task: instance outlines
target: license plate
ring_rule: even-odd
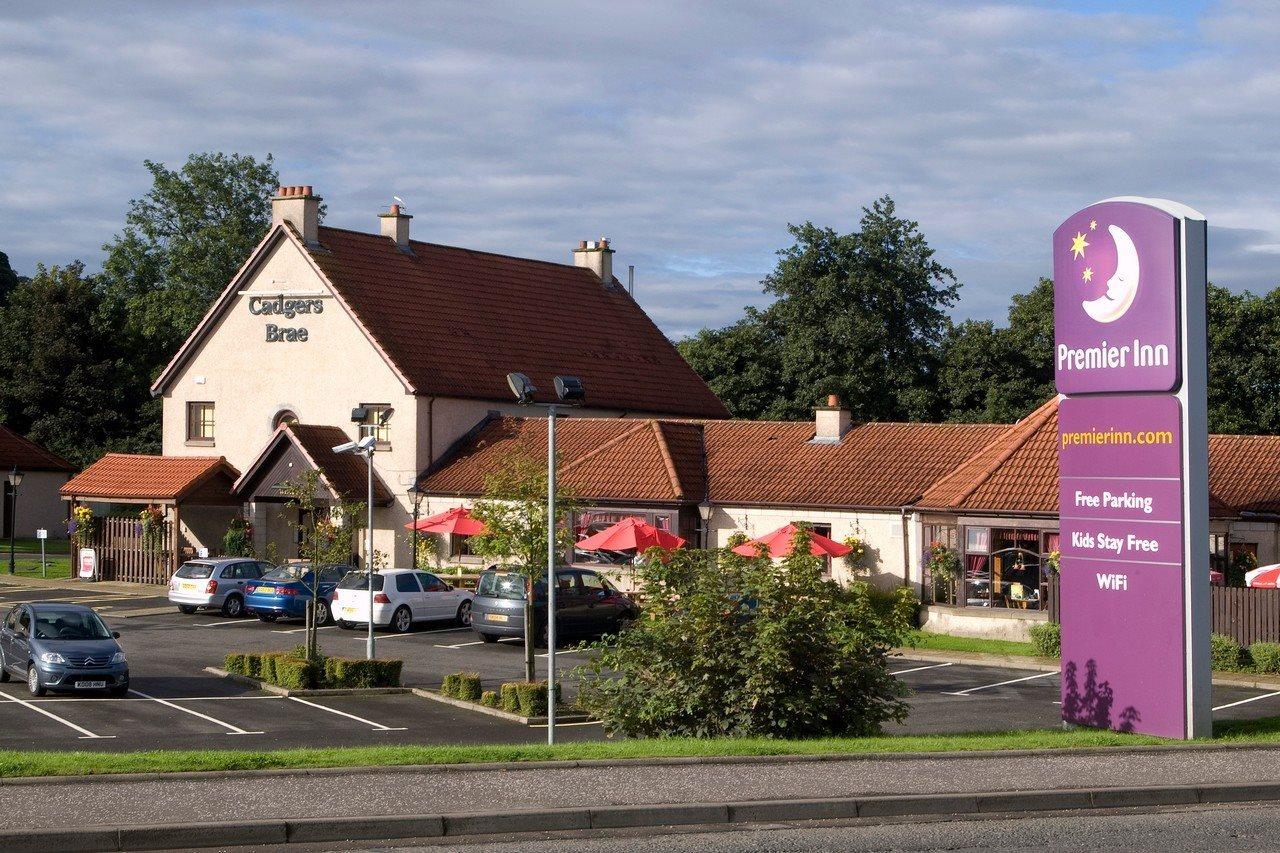
[[[496,622],[500,622],[504,623],[509,621],[509,617],[505,614],[489,613],[485,615],[486,621]]]
[[[88,681],[82,680],[76,682],[76,687],[79,689],[101,689],[106,687],[107,685],[105,680],[92,680]]]
[[[185,591],[196,591],[198,588],[198,584],[194,583],[186,582],[180,583],[180,588]]]
[[[353,607],[345,607],[341,609],[344,616],[354,616],[357,610]]]

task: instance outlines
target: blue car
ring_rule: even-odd
[[[24,603],[13,606],[0,628],[0,681],[9,681],[12,676],[23,677],[32,696],[43,696],[47,691],[68,692],[92,690],[107,691],[114,696],[124,696],[129,688],[129,667],[124,653],[117,640],[120,634],[109,630],[93,610],[83,605],[56,603]]]
[[[321,565],[317,582],[309,563],[291,563],[274,569],[246,585],[245,610],[265,622],[272,622],[282,618],[304,618],[314,583],[317,597],[316,623],[322,626],[332,623],[331,601],[337,584],[351,567],[343,565]]]

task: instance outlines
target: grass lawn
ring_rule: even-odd
[[[1051,730],[975,734],[865,737],[861,738],[798,740],[740,739],[674,739],[571,743],[554,745],[401,746],[263,751],[217,750],[189,751],[156,751],[125,753],[0,751],[0,777],[159,772],[249,770],[257,769],[528,762],[549,760],[626,759],[699,756],[703,757],[926,752],[1069,748],[1087,749],[1169,743],[1161,738],[1079,728],[1073,731]],[[1280,716],[1258,720],[1217,723],[1216,742],[1280,742]]]
[[[906,645],[913,648],[982,653],[999,655],[1022,656],[1036,656],[1035,646],[1028,642],[971,638],[927,632],[913,631]]]
[[[45,541],[45,550],[47,554],[70,554],[70,543],[68,539],[58,539],[50,538]],[[36,554],[40,554],[40,540],[33,538],[15,538],[15,550],[20,553],[24,552]],[[4,554],[7,556],[8,540],[3,540]]]
[[[48,555],[46,559],[47,577],[52,578],[71,578],[71,559],[68,554],[61,555]],[[41,563],[38,554],[34,557],[19,555],[15,564],[17,574],[28,577],[41,577]],[[0,557],[0,573],[7,573],[8,567],[8,554],[6,549]]]

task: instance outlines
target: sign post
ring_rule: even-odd
[[[46,541],[48,537],[48,533],[47,529],[42,528],[36,530],[36,536],[40,543],[41,551],[41,562],[42,578],[47,578],[46,557]]]
[[[1206,221],[1200,213],[1173,201],[1124,197],[1105,200],[1073,214],[1054,232],[1055,382],[1061,395],[1058,430],[1062,657],[1062,716],[1065,723],[1188,738],[1211,735],[1209,632],[1206,285]]]

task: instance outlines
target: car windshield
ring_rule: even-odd
[[[525,575],[512,573],[484,572],[477,585],[477,596],[514,600],[523,600],[525,596]]]
[[[341,579],[338,585],[338,589],[351,590],[368,590],[368,575],[363,572],[350,572]],[[374,577],[373,588],[375,592],[384,590],[384,576],[380,574]]]
[[[263,580],[278,580],[291,581],[303,579],[309,572],[309,565],[305,564],[289,564],[291,565],[281,566],[273,569],[262,576]]]
[[[212,571],[212,567],[210,564],[189,562],[182,565],[178,570],[176,574],[179,578],[202,579],[210,578]]]
[[[69,610],[42,610],[35,613],[34,637],[38,639],[51,640],[103,640],[112,638],[110,633],[97,615],[89,611]]]

